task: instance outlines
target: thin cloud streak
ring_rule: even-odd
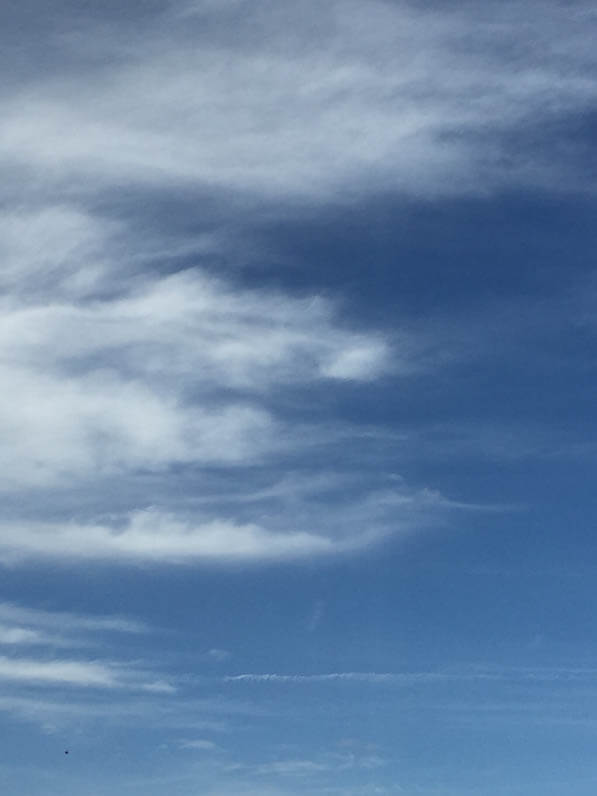
[[[35,633],[38,628],[46,630],[56,630],[72,632],[110,632],[140,634],[149,632],[149,627],[140,621],[125,617],[117,616],[88,616],[66,611],[52,611],[28,608],[12,603],[0,602],[0,621],[4,623],[21,624],[31,626]]]
[[[0,679],[23,682],[65,684],[73,686],[92,687],[118,687],[118,680],[113,671],[106,665],[96,662],[72,661],[59,660],[53,661],[42,661],[33,659],[11,658],[0,656]]]
[[[223,679],[227,682],[270,683],[308,683],[347,682],[382,684],[412,685],[417,683],[436,682],[461,678],[440,673],[424,672],[398,674],[394,673],[360,672],[334,672],[332,673],[307,675],[303,674],[244,674],[229,676]]]
[[[413,686],[419,684],[470,682],[518,682],[530,684],[571,683],[594,682],[597,675],[597,670],[588,668],[538,668],[534,669],[493,667],[484,669],[472,667],[463,671],[434,671],[396,673],[388,672],[336,672],[317,674],[247,673],[223,677],[224,682],[269,683],[275,684],[294,683],[298,684],[344,682]]]
[[[95,660],[73,660],[0,656],[0,679],[22,684],[30,684],[40,686],[56,686],[60,685],[74,687],[137,690],[167,695],[176,693],[177,688],[165,679],[151,679],[151,673],[131,666]]]

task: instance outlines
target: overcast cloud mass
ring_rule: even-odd
[[[102,2],[7,0],[0,11],[0,204],[0,577],[0,730],[8,740],[0,758],[0,783],[7,793],[249,796],[413,794],[594,794],[597,715],[593,632],[595,392],[595,109],[597,105],[597,11],[589,1],[486,2],[221,0]]]

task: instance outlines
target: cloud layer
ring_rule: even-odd
[[[275,287],[266,280],[243,279],[243,262],[258,259],[246,231],[261,223],[384,192],[411,198],[473,195],[556,180],[563,188],[575,165],[567,154],[525,144],[540,125],[561,124],[593,105],[595,58],[588,31],[595,12],[582,2],[572,11],[554,2],[430,8],[414,3],[340,0],[327,4],[204,2],[162,4],[135,16],[79,9],[56,20],[39,11],[45,39],[35,51],[46,68],[30,69],[6,41],[15,66],[4,88],[0,161],[6,168],[0,223],[0,378],[5,386],[0,396],[1,490],[8,510],[0,525],[0,557],[11,562],[40,557],[181,563],[185,561],[274,561],[352,551],[439,520],[455,506],[426,484],[387,483],[396,474],[380,459],[359,483],[346,463],[364,438],[354,423],[332,425],[317,417],[318,407],[371,392],[441,366],[451,359],[432,324],[415,332],[397,319],[391,334],[346,317],[339,295]],[[338,457],[338,433],[344,434],[343,453]]]
[[[555,168],[549,157],[506,141],[513,132],[590,108],[595,102],[595,58],[590,35],[595,10],[583,2],[570,8],[549,0],[524,4],[498,3],[434,6],[376,0],[364,6],[352,0],[301,4],[260,2],[173,4],[138,21],[136,34],[108,15],[103,24],[86,30],[84,15],[69,29],[54,33],[54,44],[80,63],[80,72],[67,72],[59,65],[41,78],[28,76],[5,99],[1,148],[13,164],[32,166],[51,180],[135,181],[208,185],[214,188],[274,196],[324,196],[366,188],[398,188],[418,195],[484,191],[510,183],[541,184]]]
[[[388,532],[374,515],[363,516],[362,508],[372,501],[365,491],[357,502],[364,525],[339,526],[341,507],[330,511],[331,520],[323,522],[295,511],[293,527],[283,510],[291,496],[288,478],[281,492],[273,468],[308,445],[324,445],[327,432],[285,419],[279,405],[312,384],[366,384],[389,374],[407,373],[414,366],[412,341],[392,341],[372,331],[351,329],[340,323],[330,301],[314,295],[302,299],[264,288],[242,289],[197,267],[172,274],[146,273],[141,280],[112,246],[108,230],[80,213],[58,208],[7,219],[5,290],[0,325],[0,373],[7,388],[0,396],[3,479],[0,488],[8,499],[28,493],[28,517],[16,516],[0,525],[0,549],[7,560],[38,556],[70,559],[89,558],[180,562],[186,560],[275,560],[356,549]],[[149,473],[164,493],[175,487],[184,471],[198,473],[200,487],[182,498],[213,503],[211,509],[193,513],[183,505],[156,505],[156,494],[138,492],[128,506],[115,505],[109,489],[114,479],[139,484]],[[265,489],[252,490],[251,478],[233,486],[235,469],[255,466],[265,473]],[[200,484],[211,471],[228,477],[223,501]],[[249,508],[266,500],[274,507],[275,523]],[[73,503],[96,503],[93,515],[84,505],[75,517],[65,507]],[[297,481],[292,499],[306,501],[304,478]],[[400,488],[396,503],[416,503],[419,499]],[[44,518],[44,499],[51,501],[59,521]],[[314,472],[310,478],[316,492],[327,485]],[[28,228],[42,239],[31,245]]]

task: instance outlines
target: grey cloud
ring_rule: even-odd
[[[574,12],[554,2],[435,8],[379,2],[364,5],[344,0],[322,8],[320,3],[297,7],[288,3],[194,4],[182,18],[176,5],[144,30],[143,36],[128,43],[84,17],[71,45],[78,52],[105,50],[103,66],[77,75],[41,78],[13,88],[14,98],[5,102],[2,149],[13,162],[35,163],[52,183],[66,185],[91,177],[97,183],[136,180],[149,183],[200,183],[275,197],[294,195],[314,198],[336,196],[339,190],[394,189],[417,195],[487,192],[511,184],[539,185],[552,178],[555,165],[509,146],[503,149],[503,133],[592,107],[595,99],[595,58],[591,44],[595,13],[587,3],[575,6]]]

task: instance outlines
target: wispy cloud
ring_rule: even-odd
[[[325,603],[321,600],[317,600],[314,604],[311,615],[308,620],[306,624],[307,630],[310,632],[314,632],[319,626],[321,622],[324,615],[325,607]]]
[[[34,658],[1,655],[0,660],[0,679],[23,684],[31,684],[43,686],[54,685],[63,685],[79,687],[138,690],[161,694],[174,694],[177,689],[173,684],[163,679],[152,679],[155,675],[137,666],[100,660],[91,660],[55,658],[49,658],[45,655]]]
[[[118,748],[110,760],[96,754],[99,790],[214,794],[385,793],[410,791],[396,785],[440,722],[511,721],[593,726],[596,672],[591,666],[449,666],[440,639],[431,652],[386,633],[404,602],[403,640],[424,612],[421,638],[447,621],[463,593],[447,595],[430,570],[471,571],[503,542],[501,560],[528,559],[529,543],[511,546],[517,528],[483,546],[467,526],[455,546],[431,544],[437,565],[410,568],[393,586],[391,562],[371,558],[355,585],[355,558],[378,545],[454,526],[480,525],[473,512],[492,511],[491,521],[557,479],[519,478],[508,469],[515,460],[546,461],[566,440],[538,415],[560,417],[568,392],[550,395],[558,365],[580,338],[557,340],[557,327],[590,313],[572,286],[565,297],[545,298],[569,263],[585,269],[586,251],[567,252],[556,231],[539,244],[541,219],[596,195],[586,156],[597,98],[596,9],[587,1],[421,3],[408,0],[188,0],[153,3],[35,3],[0,10],[1,100],[0,183],[0,561],[8,595],[36,594],[37,606],[0,601],[0,710],[9,741],[27,749],[9,727],[14,720],[95,744],[101,734]],[[523,619],[523,645],[540,629],[544,642],[512,653],[546,661],[550,654],[550,628],[532,620],[535,601]],[[144,618],[158,610],[168,630],[110,612],[128,604]],[[50,771],[41,786],[86,793],[72,782],[74,753],[63,783]],[[464,638],[495,596],[488,591],[459,631]],[[152,770],[126,783],[125,765],[137,754]],[[501,248],[499,237],[515,214],[523,217],[512,242]],[[334,596],[363,594],[356,616]],[[581,617],[553,642],[561,650],[582,624]],[[453,734],[438,738],[442,753],[464,745]],[[414,756],[394,752],[406,726]],[[547,189],[557,210],[536,210]],[[519,578],[507,605],[526,597]],[[377,611],[390,592],[396,612]],[[93,756],[80,769],[91,782]],[[463,656],[490,649],[476,642]],[[578,440],[591,426],[578,418]],[[350,656],[356,638],[366,654]],[[570,496],[562,512],[578,514]],[[339,747],[338,733],[357,739]]]
[[[483,192],[507,183],[541,184],[554,170],[547,158],[507,144],[508,133],[593,106],[596,90],[590,75],[595,64],[590,25],[595,13],[589,3],[576,4],[573,12],[551,0],[540,0],[515,8],[511,3],[439,8],[375,1],[364,7],[353,0],[341,0],[325,7],[310,1],[299,10],[289,2],[218,4],[199,2],[183,16],[177,7],[143,21],[143,35],[124,38],[108,19],[103,32],[80,26],[76,36],[61,36],[61,46],[78,57],[83,68],[66,76],[59,70],[24,80],[5,97],[1,149],[13,164],[32,164],[50,180],[72,182],[88,177],[95,181],[140,180],[147,182],[194,183],[269,195],[329,196],[349,187],[396,188],[416,194]]]
[[[299,778],[304,781],[316,778],[320,775],[334,775],[344,771],[355,770],[373,771],[384,766],[386,761],[378,755],[370,754],[360,754],[355,751],[346,753],[331,752],[312,759],[300,759],[296,758],[276,759],[250,765],[239,763],[226,765],[227,770],[233,772],[242,772],[251,777]]]
[[[126,510],[112,503],[114,491],[109,479],[139,481],[139,474],[154,473],[167,493],[179,468],[228,469],[231,483],[235,468],[258,464],[279,473],[282,457],[299,453],[310,437],[279,411],[277,392],[306,389],[312,383],[365,384],[391,373],[409,372],[416,357],[413,341],[392,340],[371,330],[352,329],[339,321],[333,303],[315,295],[303,299],[265,288],[244,289],[195,267],[173,275],[146,274],[141,282],[100,223],[85,220],[84,215],[60,209],[6,220],[8,269],[0,333],[0,374],[11,388],[1,393],[0,410],[5,475],[0,488],[9,498],[29,493],[28,515],[23,522],[17,517],[0,529],[0,547],[7,562],[38,556],[180,562],[184,560],[275,560],[327,554],[361,548],[384,535],[372,516],[360,527],[354,522],[341,534],[309,521],[290,528],[287,517],[270,528],[250,504],[276,495],[266,489],[248,496],[246,488],[221,500],[207,489],[202,495],[212,502],[212,513],[193,515],[167,505],[148,509],[146,496]],[[83,498],[103,505],[107,521],[84,509],[75,521],[66,507]],[[55,249],[41,256],[24,232],[30,222]],[[37,492],[45,515],[50,499],[60,518],[54,523],[36,518]],[[277,501],[279,516],[290,494],[289,484]],[[45,290],[28,289],[32,273]],[[295,493],[308,497],[304,480]],[[372,499],[364,491],[360,508]],[[326,439],[314,428],[320,446]]]
[[[147,283],[141,291],[81,305],[69,299],[40,304],[5,298],[0,334],[1,369],[12,390],[4,393],[1,404],[5,457],[13,462],[3,488],[52,483],[108,472],[138,468],[164,469],[175,463],[232,464],[258,458],[277,448],[282,428],[258,398],[274,383],[302,383],[321,378],[369,380],[394,367],[386,341],[373,335],[354,333],[336,326],[330,306],[321,300],[307,302],[261,291],[234,293],[230,287],[195,270]],[[257,397],[246,397],[247,391],[258,393]]]
[[[328,420],[312,420],[319,393],[334,396],[432,372],[449,361],[445,347],[459,348],[458,337],[398,324],[391,334],[347,318],[340,301],[314,290],[294,292],[239,278],[246,255],[240,230],[264,218],[279,218],[325,201],[389,190],[408,196],[483,193],[512,184],[538,185],[555,169],[554,160],[512,150],[507,136],[547,119],[581,111],[595,102],[595,86],[583,76],[595,60],[585,24],[593,12],[582,3],[573,15],[544,0],[566,40],[542,23],[541,2],[515,13],[495,3],[484,9],[426,9],[404,3],[371,2],[366,11],[352,0],[339,0],[323,10],[309,1],[308,10],[260,1],[253,3],[168,5],[138,17],[138,32],[125,35],[107,8],[100,27],[83,13],[69,33],[48,21],[47,42],[60,45],[48,70],[17,70],[4,88],[0,159],[11,165],[0,229],[3,262],[0,333],[0,408],[2,492],[10,509],[0,527],[0,558],[7,564],[38,558],[182,563],[201,561],[269,562],[355,552],[397,533],[406,535],[469,505],[448,499],[423,483],[388,491],[383,456],[368,481],[354,479],[349,497],[321,486],[333,470],[339,482],[348,477],[328,443],[333,431]],[[192,218],[186,228],[167,207],[180,195]],[[297,473],[297,461],[317,441],[308,472]],[[356,433],[348,422],[344,448],[355,445]],[[37,171],[34,191],[22,177],[31,167]],[[525,33],[532,22],[536,45],[528,48]],[[480,46],[468,47],[472,30]],[[63,57],[81,68],[64,68]]]
[[[248,714],[251,710],[248,706],[224,700],[179,698],[171,693],[149,692],[145,689],[131,689],[101,686],[97,688],[69,686],[68,682],[46,682],[44,689],[34,683],[20,683],[15,680],[12,684],[14,691],[11,695],[0,697],[0,711],[22,720],[34,723],[49,730],[66,727],[78,727],[100,722],[109,725],[133,727],[157,727],[162,730],[171,730],[188,732],[225,733],[230,729],[230,717]],[[63,689],[68,687],[68,698]]]
[[[68,560],[91,559],[140,560],[175,563],[191,563],[198,560],[233,561],[266,561],[322,555],[354,549],[376,540],[367,535],[337,540],[310,532],[274,532],[255,525],[240,525],[218,521],[203,524],[187,523],[174,516],[163,515],[157,512],[148,511],[135,514],[124,529],[95,525],[30,525],[19,528],[19,540],[17,544],[12,537],[15,528],[6,528],[5,533],[0,535],[0,547],[4,548],[4,559],[9,562],[30,556],[56,557]]]
[[[42,683],[58,683],[76,686],[101,687],[115,687],[119,684],[114,672],[109,666],[96,662],[74,661],[64,660],[42,661],[33,659],[11,658],[0,656],[0,679],[25,682]]]
[[[225,682],[310,684],[339,682],[356,683],[384,684],[400,686],[409,686],[439,683],[474,682],[501,682],[538,683],[593,682],[597,674],[596,669],[571,667],[551,668],[542,667],[530,668],[517,668],[472,666],[459,670],[395,672],[336,672],[316,674],[246,673],[224,677]]]
[[[287,509],[284,503],[274,503],[275,512],[270,517],[268,526],[199,514],[196,510],[192,516],[167,512],[154,507],[114,517],[109,523],[64,521],[60,523],[44,521],[15,522],[0,524],[0,559],[8,564],[39,557],[68,561],[95,560],[133,561],[181,564],[199,562],[270,562],[350,553],[376,543],[393,534],[407,535],[434,522],[438,525],[449,511],[465,509],[467,504],[452,504],[437,493],[426,490],[413,492],[398,486],[394,489],[367,491],[340,505],[327,506],[325,520],[318,517],[319,506],[309,506],[307,500],[293,502]]]
[[[227,650],[222,649],[218,648],[209,649],[205,655],[209,660],[220,663],[230,659],[231,653]]]
[[[13,648],[23,647],[52,648],[82,648],[99,645],[101,636],[105,639],[107,634],[143,634],[148,632],[149,628],[140,622],[117,616],[85,616],[66,611],[49,611],[41,609],[32,609],[10,603],[0,603],[0,647]]]
[[[95,616],[83,615],[67,611],[51,611],[37,608],[33,609],[12,603],[0,602],[0,621],[5,624],[24,625],[33,632],[58,631],[62,633],[75,632],[92,632],[145,633],[150,629],[141,622],[126,617],[116,616]]]
[[[315,683],[338,682],[354,682],[359,683],[412,685],[417,683],[439,681],[447,679],[453,679],[453,676],[440,673],[426,672],[404,673],[406,674],[369,672],[334,672],[321,674],[278,674],[274,673],[260,674],[244,674],[229,676],[224,679],[228,682],[271,683]]]
[[[190,740],[184,740],[179,743],[181,748],[195,750],[203,752],[211,752],[219,749],[218,745],[213,741],[206,739],[192,739]]]
[[[168,679],[159,676],[138,662],[119,662],[106,658],[106,651],[112,648],[115,636],[121,639],[123,635],[149,635],[150,629],[143,623],[119,616],[87,616],[66,611],[52,611],[30,608],[10,603],[0,603],[0,646],[5,654],[0,655],[0,679],[10,681],[16,685],[48,688],[64,686],[87,688],[138,690],[161,694],[174,694],[177,689]],[[92,658],[84,654],[90,647],[97,654]],[[70,649],[69,657],[64,657],[64,649]],[[27,657],[22,654],[23,648],[27,649]],[[60,650],[60,657],[56,656],[56,649]]]

